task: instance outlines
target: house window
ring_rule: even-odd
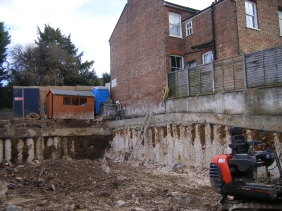
[[[187,63],[188,68],[196,67],[196,61],[194,60],[190,61]]]
[[[248,0],[245,1],[246,17],[246,23],[247,27],[251,28],[258,29],[257,11],[256,7],[256,3],[255,3],[251,1],[246,1]]]
[[[181,15],[179,14],[170,12],[169,15],[169,26],[170,34],[171,36],[182,37],[181,22]]]
[[[213,60],[213,55],[212,51],[209,51],[205,53],[202,55],[203,64],[207,64],[212,62]]]
[[[170,58],[171,72],[176,71],[180,69],[183,69],[183,57],[177,56],[171,56]]]
[[[76,97],[72,96],[74,97],[67,96],[69,97],[64,96],[63,99],[63,105],[68,105],[77,106],[81,105],[79,106],[83,106],[87,105],[87,98],[83,97]]]
[[[186,36],[192,35],[193,33],[192,20],[186,23]]]
[[[280,32],[280,36],[282,36],[282,11],[278,11],[279,19]]]

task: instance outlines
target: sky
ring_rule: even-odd
[[[110,52],[109,39],[122,12],[128,0],[0,0],[0,22],[4,22],[5,28],[11,36],[11,44],[7,47],[10,49],[17,44],[25,45],[34,42],[37,38],[37,26],[43,31],[45,24],[49,24],[53,28],[59,28],[64,35],[71,35],[71,40],[78,49],[78,53],[84,52],[82,60],[87,61],[95,60],[93,67],[99,77],[104,73],[110,73]],[[212,0],[166,0],[169,2],[196,9],[202,10],[211,5]]]

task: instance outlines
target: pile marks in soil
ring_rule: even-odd
[[[193,168],[180,168],[173,172],[170,167],[153,165],[145,167],[141,164],[115,163],[107,161],[110,172],[104,171],[101,162],[89,160],[68,160],[57,159],[53,160],[46,160],[42,162],[36,162],[13,168],[8,167],[0,168],[0,180],[14,185],[8,192],[8,200],[4,203],[0,204],[0,210],[6,210],[9,204],[12,204],[19,207],[23,210],[79,210],[83,211],[98,210],[137,210],[155,210],[212,210],[216,209],[216,202],[219,200],[220,196],[214,192],[208,184],[207,169],[203,168],[199,169]]]

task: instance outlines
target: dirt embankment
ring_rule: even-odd
[[[164,210],[186,210],[193,211],[216,210],[216,204],[221,195],[215,193],[209,185],[208,174],[208,169],[204,168],[193,168],[179,167],[175,170],[168,166],[156,165],[145,165],[141,162],[137,163],[115,163],[108,161],[106,167],[98,160],[68,160],[56,159],[40,162],[36,161],[32,163],[12,168],[3,164],[0,168],[0,181],[6,183],[8,188],[6,201],[0,202],[0,210],[7,210],[7,207],[12,205],[21,210],[78,210],[82,211],[99,210],[130,210],[134,211],[149,210],[153,211]]]
[[[101,127],[105,127],[105,121],[86,120],[72,119],[53,119],[33,120],[20,119],[16,120],[4,120],[0,121],[0,128],[48,128],[52,129],[67,128],[89,128],[98,126]]]

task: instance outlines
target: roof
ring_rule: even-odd
[[[195,9],[188,7],[187,7],[180,5],[176,4],[166,1],[164,1],[164,5],[172,7],[179,9],[180,9],[194,13],[196,13],[200,11],[200,10]]]
[[[51,92],[56,95],[61,95],[76,96],[90,97],[94,97],[93,93],[90,91],[80,91],[64,90],[60,90],[50,89],[50,93]]]
[[[211,9],[213,7],[224,2],[226,0],[219,0],[215,3],[212,3],[211,6],[208,7],[200,11],[199,10],[197,14],[196,12],[196,14],[189,17],[181,21],[184,22],[185,22],[195,17],[196,16],[197,16],[202,13],[206,12],[206,11]],[[233,1],[235,0],[231,0]]]

